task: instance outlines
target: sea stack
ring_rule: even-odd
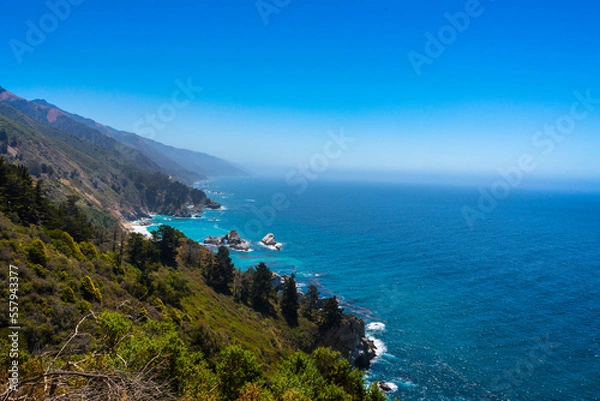
[[[233,230],[226,235],[221,237],[208,237],[204,240],[204,244],[209,245],[216,246],[225,245],[234,250],[239,251],[249,251],[249,246],[247,241],[241,238],[239,234],[236,230]]]
[[[273,233],[268,233],[260,242],[266,246],[275,248],[276,250],[280,250],[282,246],[282,244],[276,241]]]

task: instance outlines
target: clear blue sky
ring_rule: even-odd
[[[85,1],[73,6],[64,20],[48,18],[50,10],[44,1],[5,0],[0,7],[0,85],[26,98],[43,98],[62,107],[120,129],[132,131],[138,122],[169,102],[179,79],[204,88],[192,101],[151,135],[161,142],[211,153],[257,169],[265,165],[288,169],[322,151],[329,130],[342,130],[355,140],[340,157],[330,162],[331,168],[409,174],[494,175],[498,169],[513,166],[523,153],[532,154],[538,163],[531,176],[598,178],[600,171],[600,101],[553,147],[532,144],[536,132],[569,112],[577,91],[600,99],[600,5],[595,2],[550,2],[538,3],[509,0],[482,0],[477,8],[465,1],[364,1],[264,0],[279,11],[268,15],[266,25],[253,0],[187,1]],[[447,37],[443,53],[430,58],[417,75],[408,56],[410,51],[426,56],[426,33],[451,35],[445,13],[454,14],[471,10],[468,27]],[[15,40],[27,45],[27,20],[50,31],[43,39],[15,57]]]

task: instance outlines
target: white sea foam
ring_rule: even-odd
[[[417,385],[410,380],[405,378],[406,379],[400,378],[399,380],[401,385],[408,388],[417,387]]]
[[[398,389],[398,385],[395,384],[395,383],[387,381],[385,381],[385,385],[391,390],[385,392],[388,393],[393,393],[397,391]]]
[[[258,241],[259,245],[265,248],[276,251],[280,251],[282,246],[281,245],[280,249],[277,249],[275,245],[267,245],[262,242],[262,241]]]
[[[366,327],[367,330],[372,331],[384,331],[386,327],[384,323],[378,322],[371,322],[373,323],[369,323]]]
[[[383,341],[374,337],[370,336],[366,337],[375,344],[376,351],[375,349],[376,356],[375,360],[381,358],[387,351],[387,347]]]
[[[250,202],[253,203],[257,201],[254,199],[248,198],[250,199],[245,199],[246,202]]]

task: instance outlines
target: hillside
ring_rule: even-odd
[[[271,285],[271,272],[262,264],[245,273],[234,269],[225,247],[214,254],[170,227],[162,226],[152,239],[119,231],[108,237],[87,221],[72,199],[57,205],[44,195],[43,185],[32,178],[24,167],[10,164],[0,157],[0,261],[11,268],[0,270],[2,283],[0,298],[5,305],[9,299],[18,300],[18,316],[0,315],[0,327],[19,325],[19,347],[11,346],[6,328],[0,339],[0,380],[11,385],[1,391],[2,399],[55,400],[66,399],[145,400],[386,400],[376,386],[366,387],[362,372],[353,368],[341,354],[318,346],[338,337],[355,318],[342,314],[335,299],[319,300],[318,292],[299,298],[293,277],[286,279],[286,285],[280,293]],[[12,361],[18,361],[18,382],[10,372],[15,366]]]
[[[234,176],[248,175],[242,167],[228,161],[200,152],[176,148],[133,133],[114,129],[112,127],[103,125],[91,119],[85,118],[78,115],[65,112],[74,120],[81,123],[98,130],[106,135],[119,141],[135,149],[148,156],[160,165],[180,174],[189,174],[189,172],[200,172],[204,175],[211,177]],[[42,100],[34,100],[31,102],[42,104],[49,104]]]
[[[122,160],[143,171],[152,172],[159,171],[187,184],[213,177],[246,175],[245,171],[240,167],[222,159],[203,153],[180,149],[165,145],[130,132],[120,131],[92,120],[64,110],[41,99],[30,101],[13,94],[0,86],[0,102],[8,104],[39,123],[55,128],[90,142],[116,155]]]
[[[202,207],[218,207],[202,191],[191,188],[172,180],[167,176],[159,172],[148,172],[131,163],[128,158],[80,137],[72,135],[34,120],[6,103],[0,102],[0,130],[6,137],[5,141],[6,148],[3,155],[11,161],[25,164],[36,177],[44,180],[52,197],[58,200],[64,200],[70,195],[76,195],[82,200],[86,211],[93,215],[99,216],[98,209],[109,211],[113,218],[124,220],[136,219],[154,213],[176,215],[188,215],[201,212]]]

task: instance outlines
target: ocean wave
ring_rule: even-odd
[[[254,199],[248,198],[250,199],[245,199],[246,203],[247,202],[253,203],[257,201]]]
[[[372,331],[384,331],[386,327],[387,326],[383,323],[379,322],[371,322],[373,323],[369,323],[366,327],[367,330]]]
[[[387,347],[383,341],[374,337],[370,336],[367,336],[368,340],[372,341],[376,349],[375,351],[376,355],[375,360],[380,359],[387,351]]]
[[[277,250],[276,246],[272,245],[267,245],[265,244],[261,241],[259,241],[259,245],[265,248],[276,251],[280,251],[281,249],[282,248],[278,249]]]

